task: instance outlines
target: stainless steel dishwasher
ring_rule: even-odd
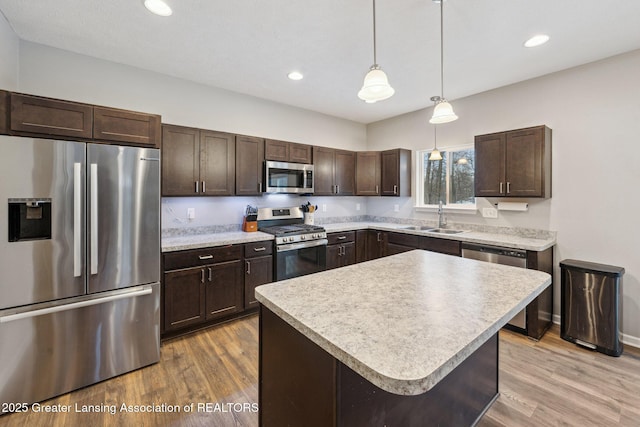
[[[462,257],[482,261],[524,268],[527,268],[526,250],[521,250],[492,246],[472,244],[468,243],[462,243]],[[513,317],[507,324],[522,330],[526,330],[527,323],[526,314],[526,308]]]

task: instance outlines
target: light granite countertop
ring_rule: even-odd
[[[236,231],[234,232],[227,232],[180,236],[166,237],[162,237],[161,248],[162,252],[170,252],[182,250],[194,249],[218,246],[224,246],[232,244],[238,244],[272,240],[275,239],[273,235],[261,232],[250,232]]]
[[[323,226],[328,233],[349,231],[367,229],[372,229],[396,232],[454,240],[470,243],[484,244],[519,249],[537,251],[541,251],[553,246],[556,242],[556,238],[539,238],[519,236],[520,235],[491,233],[476,231],[464,231],[458,234],[451,234],[435,233],[407,228],[411,225],[391,223],[367,222],[352,222],[348,223],[323,224]]]
[[[551,284],[551,277],[543,272],[459,258],[426,251],[416,250],[384,258],[257,287],[256,294],[258,301],[337,359],[380,388],[401,395],[418,395],[429,390],[492,336],[516,314]]]

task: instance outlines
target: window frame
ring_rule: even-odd
[[[434,150],[431,148],[416,151],[416,163],[415,186],[416,190],[414,204],[415,211],[434,211],[438,209],[438,205],[430,204],[425,204],[422,202],[424,190],[424,183],[423,179],[424,173],[424,156],[427,156]],[[446,191],[446,203],[442,205],[445,211],[474,214],[477,212],[477,198],[474,198],[474,203],[456,204],[449,204],[450,192],[451,162],[447,162],[446,167],[446,175],[445,181]],[[461,151],[475,148],[473,143],[443,147],[438,150],[442,153],[447,153],[457,151]]]

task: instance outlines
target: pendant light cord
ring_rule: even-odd
[[[441,66],[441,99],[444,99],[443,66],[443,11],[443,6],[444,0],[440,0],[440,38],[441,50],[440,54]]]
[[[376,47],[376,4],[375,0],[373,0],[373,46],[374,66],[377,66]]]

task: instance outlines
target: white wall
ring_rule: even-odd
[[[0,89],[11,90],[15,90],[18,86],[18,57],[19,39],[2,13],[0,11]]]
[[[553,130],[553,198],[542,201],[532,201],[529,213],[501,212],[498,220],[483,219],[480,215],[451,215],[454,221],[557,230],[554,314],[559,314],[559,261],[570,258],[622,266],[627,269],[624,277],[623,330],[627,341],[640,346],[640,228],[637,217],[640,207],[640,101],[640,50],[627,54],[451,102],[460,120],[438,127],[438,148],[473,142],[474,135],[545,124]],[[368,125],[368,149],[383,149],[394,143],[415,150],[433,147],[433,128],[428,122],[431,110],[427,109]],[[400,202],[402,209],[396,216],[435,219],[435,213],[414,213],[412,199],[390,200],[371,198],[367,208],[370,215],[393,214],[392,204]],[[488,206],[492,200],[479,199],[479,206]]]

